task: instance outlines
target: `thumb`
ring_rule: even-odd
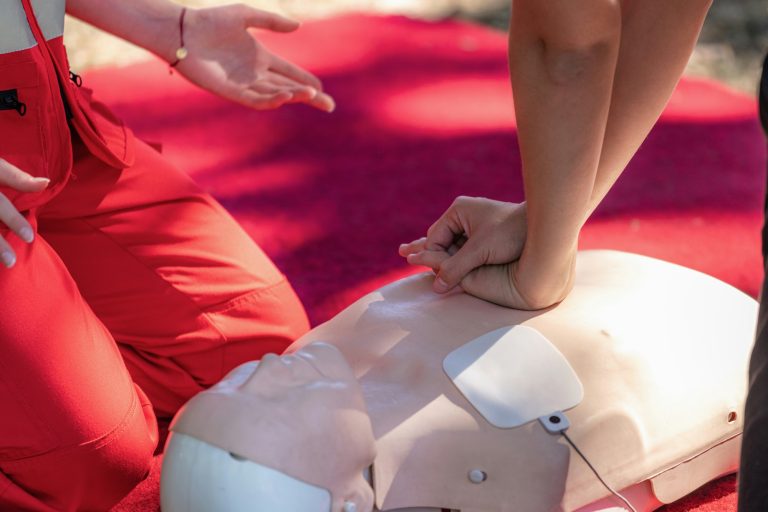
[[[435,283],[435,291],[440,292],[446,292],[458,285],[464,277],[474,270],[484,265],[488,262],[487,251],[483,246],[483,242],[475,238],[469,238],[459,250],[453,255],[445,260],[440,266]]]
[[[259,28],[279,32],[292,32],[299,28],[300,24],[298,21],[273,13],[254,8],[248,7],[245,14],[245,18],[246,26],[252,28]]]

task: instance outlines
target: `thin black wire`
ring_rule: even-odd
[[[614,496],[620,500],[633,512],[637,512],[633,505],[622,495],[617,491],[615,490],[606,482],[603,479],[586,457],[563,430],[561,434],[575,451],[582,458],[598,479]]]

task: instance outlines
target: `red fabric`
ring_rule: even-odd
[[[45,42],[28,0],[22,1],[38,45],[26,50],[0,55],[0,89],[11,90],[27,112],[5,109],[0,117],[0,155],[28,172],[52,179],[43,193],[23,194],[1,188],[38,232],[34,244],[26,244],[14,235],[6,237],[18,257],[14,269],[0,271],[0,294],[7,302],[0,314],[0,510],[106,510],[146,477],[158,439],[157,417],[169,419],[184,402],[241,363],[284,348],[309,327],[303,307],[283,275],[216,202],[146,144],[139,144],[111,113],[70,82],[61,37]],[[64,91],[77,135],[68,128],[60,91]]]
[[[30,0],[21,0],[30,30],[37,44],[29,49],[0,54],[0,90],[14,90],[26,109],[20,118],[7,111],[0,118],[0,155],[29,174],[51,179],[51,185],[42,192],[35,194],[23,194],[7,186],[0,186],[0,192],[12,201],[19,212],[44,204],[65,186],[72,166],[72,150],[67,116],[71,116],[71,123],[77,131],[80,139],[98,159],[114,168],[125,168],[134,162],[134,138],[128,129],[102,105],[90,100],[90,90],[78,88],[70,79],[68,61],[62,37],[46,40],[38,23]],[[68,109],[66,113],[62,95],[66,98]],[[4,225],[0,232],[8,232]]]
[[[320,74],[340,108],[331,116],[298,105],[267,113],[249,111],[194,88],[177,76],[169,77],[166,66],[156,62],[89,74],[85,81],[145,139],[164,143],[165,153],[218,198],[291,279],[315,323],[323,321],[360,296],[392,280],[413,272],[397,255],[397,244],[422,235],[429,224],[461,193],[518,201],[522,196],[519,155],[516,148],[512,103],[508,88],[504,37],[500,33],[461,23],[430,24],[399,18],[349,17],[307,24],[295,35],[265,35],[266,44]],[[662,258],[715,275],[754,296],[759,288],[761,273],[759,236],[766,146],[758,126],[755,100],[708,81],[683,79],[663,117],[622,178],[583,231],[581,248],[614,248]],[[734,476],[719,480],[667,509],[675,511],[735,511]],[[141,484],[117,510],[145,511],[157,509],[157,465],[150,479]]]
[[[72,178],[59,195],[29,214],[39,238],[27,246],[14,235],[8,238],[19,258],[14,269],[0,271],[0,297],[8,298],[8,306],[0,310],[0,441],[0,510],[105,510],[115,504],[146,476],[159,437],[155,417],[169,419],[188,398],[221,379],[232,367],[270,352],[280,352],[309,326],[302,307],[286,279],[218,204],[147,145],[137,143],[135,165],[122,170],[108,168],[76,141]]]

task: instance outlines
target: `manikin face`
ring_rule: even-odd
[[[239,391],[260,396],[270,401],[277,401],[306,402],[306,407],[313,409],[329,405],[328,400],[342,406],[346,403],[354,403],[357,383],[345,359],[335,347],[321,343],[310,345],[295,353],[279,356],[272,354],[265,355]]]
[[[248,363],[235,369],[214,387],[191,400],[178,415],[171,431],[185,434],[292,477],[330,491],[333,497],[334,510],[340,510],[346,501],[354,503],[358,511],[371,510],[373,501],[372,490],[361,475],[372,464],[375,453],[373,433],[359,386],[348,364],[337,348],[324,343],[313,343],[292,354],[281,356],[270,354],[257,363]]]

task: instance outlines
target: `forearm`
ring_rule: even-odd
[[[182,7],[168,0],[67,0],[67,12],[73,16],[146,49],[156,54],[169,62],[175,60],[175,52],[179,45],[179,20]]]
[[[663,111],[683,71],[693,49],[711,1],[707,0],[658,0],[626,5],[622,15],[624,19],[621,37],[621,42],[606,131],[588,214],[598,206],[630,161]]]
[[[619,23],[614,12],[575,14],[588,26],[576,26],[577,35],[596,33],[600,35],[597,41],[559,40],[557,25],[541,28],[541,23],[550,23],[550,13],[538,5],[533,8],[534,14],[522,12],[525,2],[516,3],[510,34],[510,68],[514,94],[527,205],[528,235],[521,262],[535,260],[535,267],[544,271],[562,267],[577,242],[578,234],[590,205],[608,114],[618,46],[618,29],[601,31],[589,26],[595,19],[607,28]],[[570,13],[559,15],[573,18]]]

